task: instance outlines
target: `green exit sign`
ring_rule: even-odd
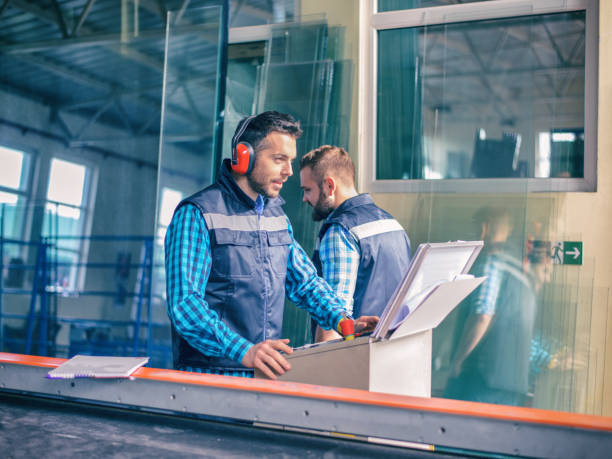
[[[553,241],[551,245],[551,256],[554,264],[575,265],[582,265],[583,253],[583,245],[582,241]]]

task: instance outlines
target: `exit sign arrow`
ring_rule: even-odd
[[[576,246],[575,248],[574,246],[573,250],[569,251],[566,251],[565,253],[566,257],[568,255],[573,255],[573,258],[576,259],[581,255],[581,253]]]
[[[552,241],[551,246],[551,256],[554,264],[575,265],[582,265],[583,253],[583,245],[582,241]]]

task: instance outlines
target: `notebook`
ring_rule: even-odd
[[[149,361],[149,357],[121,357],[99,356],[77,355],[47,373],[47,378],[54,379],[95,378],[127,378],[137,369],[144,365]]]

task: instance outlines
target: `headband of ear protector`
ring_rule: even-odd
[[[252,115],[247,117],[238,131],[234,135],[232,139],[232,154],[231,167],[234,172],[243,175],[249,174],[252,170],[255,162],[255,150],[249,142],[239,140],[246,130],[249,124],[255,116]]]

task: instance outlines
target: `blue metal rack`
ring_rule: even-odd
[[[153,312],[153,298],[162,299],[160,295],[153,295],[153,254],[154,238],[150,236],[70,236],[60,235],[42,238],[40,242],[30,241],[20,241],[3,238],[0,225],[0,273],[4,273],[5,268],[10,267],[34,271],[31,289],[5,288],[3,281],[4,276],[0,274],[0,349],[12,341],[4,336],[4,318],[25,320],[25,336],[22,343],[25,353],[31,353],[35,344],[37,354],[46,355],[67,356],[75,350],[82,353],[102,353],[108,355],[147,355],[164,366],[169,364],[171,357],[171,343],[156,344],[154,340],[154,329],[168,327],[168,323],[154,323]],[[140,262],[124,264],[122,268],[138,270],[135,291],[123,291],[123,298],[132,298],[136,316],[129,320],[107,320],[70,317],[58,317],[57,312],[57,302],[60,297],[73,296],[83,297],[90,296],[113,297],[117,295],[117,290],[81,290],[62,287],[57,271],[64,266],[91,269],[117,269],[117,263],[84,262],[70,263],[58,261],[57,254],[60,241],[73,240],[106,242],[129,241],[143,244]],[[93,340],[86,340],[63,349],[55,343],[54,336],[49,337],[49,325],[55,326],[63,323],[77,328],[98,327],[123,327],[132,331],[131,342],[116,340],[97,343]],[[4,248],[5,244],[17,244],[30,246],[36,249],[36,265],[4,265]],[[3,309],[3,297],[7,294],[31,295],[27,314],[7,314]],[[146,326],[146,342],[142,344],[141,333]],[[38,324],[38,336],[34,335]],[[142,319],[146,311],[146,319]]]

